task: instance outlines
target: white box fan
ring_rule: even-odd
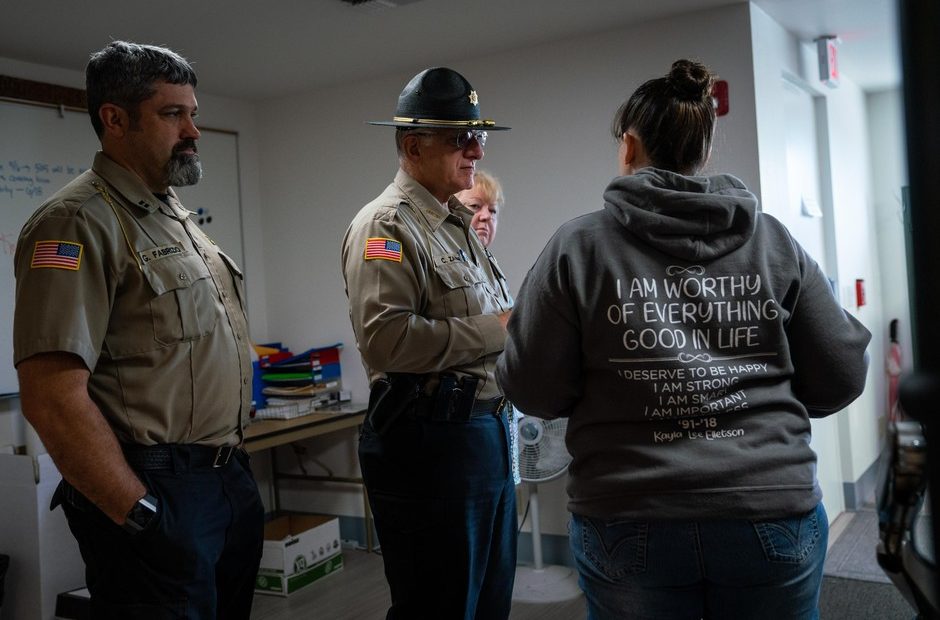
[[[527,485],[529,493],[529,510],[531,514],[531,526],[533,553],[533,566],[517,566],[512,597],[514,601],[538,603],[556,602],[570,600],[581,595],[575,570],[565,566],[544,565],[542,555],[538,490],[538,484],[556,479],[565,473],[571,460],[565,442],[567,419],[545,420],[523,414],[518,423],[520,477]]]

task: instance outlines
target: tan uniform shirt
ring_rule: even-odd
[[[98,152],[92,170],[83,173],[46,202],[27,222],[19,237],[15,252],[16,302],[14,321],[14,364],[38,353],[62,351],[77,354],[90,370],[89,393],[121,441],[148,445],[156,443],[195,443],[214,446],[238,444],[250,410],[252,368],[249,353],[242,276],[236,265],[196,226],[171,190],[167,205],[153,195],[138,177]]]
[[[477,398],[492,398],[501,394],[494,377],[495,361],[504,346],[506,334],[496,315],[512,308],[513,301],[504,276],[492,254],[485,249],[469,225],[472,213],[452,197],[446,209],[422,186],[400,169],[393,183],[355,216],[343,240],[343,265],[352,324],[363,361],[372,383],[386,372],[437,373],[446,371],[480,378]]]

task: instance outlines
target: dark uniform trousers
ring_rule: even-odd
[[[359,459],[374,517],[392,601],[386,620],[433,618],[437,620],[501,620],[509,617],[516,560],[517,524],[515,489],[511,474],[510,440],[506,406],[500,412],[458,421],[435,420],[405,412],[380,436],[367,421],[360,436]]]
[[[154,450],[148,448],[128,454],[128,460],[159,504],[157,518],[143,531],[133,536],[117,525],[63,480],[52,503],[61,503],[86,565],[86,583],[91,595],[91,617],[97,620],[210,620],[249,619],[255,582],[262,551],[264,508],[245,453],[237,449],[222,467],[210,454],[216,450],[201,446],[156,445],[157,458],[152,458]]]

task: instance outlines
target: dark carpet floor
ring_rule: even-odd
[[[879,534],[877,512],[868,509],[847,513],[839,518],[850,517],[850,521],[828,552],[824,567],[824,574],[829,576],[883,583],[891,583],[878,564],[876,557],[876,549]]]
[[[912,620],[916,613],[894,586],[890,584],[835,577],[824,576],[820,598],[820,620]]]
[[[917,613],[906,601],[877,563],[876,548],[878,541],[878,524],[877,513],[872,509],[864,509],[843,515],[851,519],[829,550],[824,567],[824,576],[819,605],[821,620],[912,620]]]

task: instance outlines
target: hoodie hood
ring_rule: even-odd
[[[756,224],[757,199],[740,180],[730,175],[719,175],[707,177],[690,177],[654,168],[645,168],[632,175],[615,178],[606,189],[604,195],[606,211],[643,242],[669,255],[689,261],[717,258],[737,249],[753,236]]]

